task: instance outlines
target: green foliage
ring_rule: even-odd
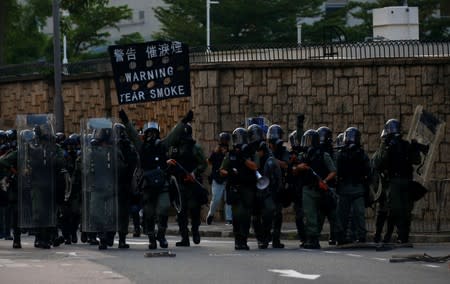
[[[223,0],[218,4],[212,4],[210,9],[211,45],[227,44],[296,42],[296,18],[319,15],[319,7],[325,0]],[[180,1],[176,0],[164,0],[165,6],[154,9],[157,18],[162,24],[161,31],[153,35],[154,38],[164,40],[179,40],[193,46],[204,46],[206,42],[206,4],[205,0]]]
[[[4,50],[5,64],[12,64],[35,61],[39,59],[45,59],[44,55],[47,47],[51,42],[50,38],[41,33],[40,29],[44,26],[48,11],[45,7],[50,4],[51,9],[51,0],[31,0],[22,4],[20,4],[15,0],[10,2],[10,6],[6,16],[5,46]]]
[[[61,29],[62,33],[66,35],[70,44],[68,50],[68,57],[76,60],[82,58],[82,54],[86,52],[93,47],[105,45],[110,34],[106,32],[99,31],[105,28],[113,27],[117,27],[117,23],[122,20],[130,19],[132,16],[132,11],[127,5],[117,6],[106,6],[110,0],[62,0],[61,7],[69,12],[69,16],[62,18],[62,22]]]
[[[127,34],[122,36],[119,40],[115,41],[115,44],[119,44],[121,45],[126,44],[137,43],[141,43],[145,42],[145,40],[142,35],[138,32],[134,32],[136,33]]]

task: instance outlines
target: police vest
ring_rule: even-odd
[[[390,178],[396,177],[400,177],[407,178],[411,179],[413,175],[413,168],[411,159],[410,154],[410,142],[400,139],[395,143],[391,143],[388,148],[388,155],[389,159],[388,168],[388,173]]]
[[[319,175],[321,179],[324,179],[330,172],[324,160],[324,152],[319,149],[309,149],[305,155],[303,155],[300,161],[307,164]],[[301,175],[302,180],[304,184],[308,185],[313,184],[317,184],[318,181],[316,176],[315,176],[309,171],[307,171]]]
[[[337,160],[337,171],[338,179],[340,182],[356,184],[360,184],[364,182],[368,174],[367,170],[367,162],[366,157],[364,152],[362,148],[351,149],[346,147],[338,151]]]
[[[233,150],[229,152],[229,163],[230,161],[229,170],[230,174],[229,175],[229,180],[230,184],[237,185],[247,185],[256,186],[256,173],[250,169],[245,165],[245,159],[243,159],[242,155]],[[233,174],[233,169],[236,169],[237,174]]]

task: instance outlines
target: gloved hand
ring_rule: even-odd
[[[320,181],[319,182],[319,188],[324,191],[328,191],[328,186],[326,182],[322,180]]]
[[[192,122],[193,118],[194,115],[192,110],[189,110],[187,114],[183,117],[182,122],[184,123],[188,123]]]
[[[194,182],[195,180],[195,174],[193,173],[188,174],[190,175],[185,175],[183,179],[184,182]]]
[[[129,121],[129,119],[127,115],[123,109],[120,109],[119,112],[119,118],[121,119],[122,123],[127,124]]]
[[[177,163],[175,159],[170,159],[165,162],[169,165],[175,166]]]
[[[301,113],[297,115],[297,119],[296,124],[297,127],[302,126],[303,126],[304,121],[305,117],[304,114]]]

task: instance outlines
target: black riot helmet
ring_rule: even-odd
[[[336,138],[335,142],[336,148],[341,148],[345,145],[344,142],[344,133],[339,133]]]
[[[276,124],[273,124],[268,128],[267,133],[267,139],[269,143],[276,144],[282,143],[282,140],[284,132],[280,125]]]
[[[16,129],[10,129],[6,131],[7,137],[9,142],[16,140],[17,138],[17,133]]]
[[[112,129],[110,128],[102,128],[100,129],[95,129],[93,133],[92,132],[92,137],[91,141],[90,141],[92,145],[100,145],[104,143],[106,144],[110,144],[113,142],[111,141],[112,135]]]
[[[77,133],[73,133],[71,134],[70,134],[68,139],[70,139],[71,143],[74,145],[80,145],[81,143],[81,139],[79,134]]]
[[[333,141],[332,140],[332,133],[331,129],[325,126],[324,126],[317,128],[317,131],[319,135],[320,140],[320,144],[327,145],[332,145]]]
[[[6,131],[2,130],[0,130],[0,144],[4,144],[8,141],[8,137]]]
[[[236,128],[232,133],[232,138],[233,146],[235,147],[239,147],[243,145],[248,143],[247,129],[240,127],[238,128]]]
[[[35,138],[35,133],[34,131],[29,129],[25,129],[20,132],[20,137],[25,143],[29,143],[33,141]]]
[[[289,134],[289,140],[291,148],[291,149],[296,150],[298,150],[300,147],[300,141],[298,139],[297,135],[297,131],[295,130]]]
[[[144,124],[143,132],[144,134],[144,141],[148,141],[147,142],[151,141],[155,141],[159,139],[160,139],[160,128],[159,124],[155,121],[151,121]]]
[[[181,142],[191,142],[195,140],[193,138],[192,135],[193,132],[192,127],[190,123],[185,123],[184,126],[182,134],[180,136]]]
[[[356,127],[350,127],[346,129],[344,133],[344,144],[348,146],[353,145],[360,146],[361,133],[360,132]]]
[[[121,123],[115,123],[114,126],[115,132],[120,141],[128,140],[128,137],[125,126]]]
[[[62,132],[57,132],[55,135],[55,141],[57,144],[61,144],[65,141],[66,137],[64,133]]]
[[[219,144],[222,146],[229,147],[231,141],[231,137],[230,133],[226,132],[221,132],[219,135]]]
[[[401,136],[401,126],[399,120],[395,119],[390,119],[385,123],[384,128],[386,136]]]
[[[259,143],[260,141],[264,140],[264,134],[263,130],[260,125],[256,124],[253,124],[249,126],[248,127],[247,131],[248,135],[248,143],[251,144]]]
[[[306,149],[311,147],[315,148],[319,146],[320,144],[320,139],[319,135],[317,131],[313,129],[309,129],[302,135],[300,146]]]

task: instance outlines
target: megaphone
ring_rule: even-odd
[[[267,177],[263,176],[257,171],[256,170],[256,175],[257,181],[256,186],[259,190],[263,190],[267,188],[269,186],[270,182],[270,181]]]

